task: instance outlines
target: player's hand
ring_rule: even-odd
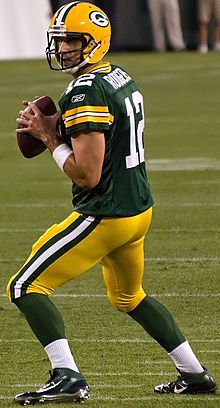
[[[41,140],[46,144],[57,135],[57,122],[60,117],[60,113],[56,112],[54,115],[48,116],[44,115],[40,110],[34,103],[24,100],[22,103],[30,109],[21,110],[19,113],[19,118],[17,118],[17,123],[25,128],[16,129],[18,133],[31,133],[35,137],[40,140]]]

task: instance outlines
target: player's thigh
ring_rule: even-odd
[[[90,268],[99,261],[103,254],[102,241],[100,235],[97,238],[96,230],[101,220],[94,217],[86,217],[74,211],[69,217],[59,224],[55,224],[42,235],[33,246],[31,253],[26,262],[16,275],[12,277],[8,285],[8,295],[13,300],[25,294],[35,292],[49,295],[57,288]],[[95,246],[94,245],[94,234],[101,244]]]
[[[62,222],[54,225],[43,234],[33,246],[30,256],[17,274],[12,277],[8,285],[7,292],[10,299],[12,300],[29,293],[40,293],[48,295],[52,293],[55,289],[89,269],[96,264],[104,257],[129,241],[133,241],[146,229],[147,220],[151,218],[151,208],[145,212],[137,216],[119,219],[102,219],[98,217],[85,216],[75,212]]]
[[[138,217],[127,221],[128,225],[131,223],[129,229],[130,230],[136,231],[132,239],[128,240],[125,244],[116,249],[103,258],[101,262],[104,280],[107,290],[108,297],[111,304],[121,311],[127,312],[135,308],[145,296],[142,286],[142,281],[144,269],[144,237],[150,225],[152,213],[152,209],[150,209],[144,213],[138,215]]]
[[[144,236],[137,241],[129,244],[128,244],[123,247],[116,250],[102,259],[102,268],[103,276],[108,292],[113,293],[119,292],[122,293],[131,294],[136,293],[139,289],[142,283],[143,274],[144,268],[144,252],[143,254]]]

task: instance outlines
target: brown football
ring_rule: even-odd
[[[24,157],[29,158],[31,158],[36,156],[42,153],[46,148],[45,144],[40,140],[36,138],[29,133],[17,133],[17,142],[20,150]],[[43,96],[34,100],[33,102],[40,110],[44,115],[49,116],[54,115],[57,111],[57,109],[55,104],[52,99],[48,96]],[[27,107],[25,110],[30,111],[28,112],[32,113],[31,107]],[[22,125],[18,125],[18,127],[22,128]]]

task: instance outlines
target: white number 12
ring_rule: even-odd
[[[135,109],[134,109],[128,96],[125,100],[125,102],[127,113],[128,118],[129,116],[130,124],[130,155],[126,156],[126,168],[132,168],[145,161],[144,154],[143,139],[144,121],[144,116],[143,97],[139,91],[132,92],[132,101],[134,105]],[[137,114],[141,112],[142,118],[136,125],[135,116]]]

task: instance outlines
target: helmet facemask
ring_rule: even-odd
[[[49,65],[52,70],[61,71],[72,74],[76,73],[78,70],[88,64],[93,54],[100,46],[90,34],[86,33],[74,33],[65,31],[65,26],[50,26],[48,30],[47,37],[48,47],[47,45],[46,52],[47,60]],[[65,51],[60,51],[60,45],[62,41],[69,42],[73,41],[73,50]],[[75,53],[80,53],[79,60],[75,62],[71,65],[66,66],[65,61],[69,56],[69,60]],[[82,43],[81,48],[74,49],[74,42],[79,41]]]

